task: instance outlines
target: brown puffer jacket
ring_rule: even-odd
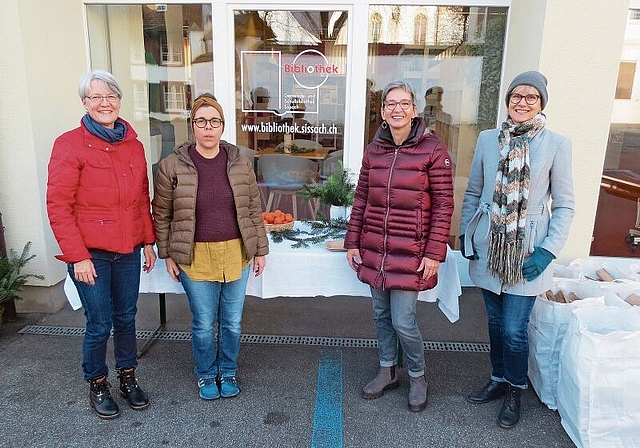
[[[374,139],[366,148],[344,245],[348,249],[359,249],[362,260],[357,273],[359,279],[377,289],[395,289],[419,291],[433,288],[437,283],[437,275],[424,280],[418,270],[423,257],[439,261],[445,261],[454,203],[451,160],[446,149],[436,136],[428,131],[423,118],[416,118],[409,137],[401,146],[395,146],[389,128],[380,128]]]
[[[186,143],[175,148],[174,153],[160,161],[157,174],[152,210],[157,239],[158,253],[161,258],[171,257],[176,263],[189,265],[192,261],[195,230],[195,211],[198,183],[198,174],[195,166],[187,153],[193,143]],[[234,198],[238,223],[243,243],[248,257],[268,255],[268,240],[263,222],[260,195],[251,162],[241,156],[237,147],[225,141],[220,141],[220,151],[226,151],[228,157],[227,172]]]

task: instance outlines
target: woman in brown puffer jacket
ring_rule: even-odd
[[[363,388],[362,397],[368,399],[379,398],[387,390],[399,387],[395,369],[397,362],[397,341],[399,340],[406,357],[410,379],[409,409],[415,412],[423,410],[427,403],[427,386],[423,342],[415,317],[418,292],[436,286],[439,263],[445,260],[453,206],[453,189],[451,160],[444,145],[427,128],[423,118],[417,117],[414,88],[404,79],[392,81],[383,91],[381,112],[384,122],[365,151],[345,242],[348,263],[357,273],[360,280],[370,285],[373,301],[374,315],[379,351],[380,370],[377,376]]]
[[[221,140],[224,124],[223,109],[211,94],[203,94],[194,101],[191,113],[191,123],[196,143],[189,143],[178,146],[173,153],[159,163],[153,202],[153,215],[157,238],[159,256],[165,259],[168,272],[173,279],[182,283],[188,298],[192,316],[192,346],[200,398],[207,400],[238,395],[240,391],[236,380],[237,360],[240,347],[241,321],[248,277],[252,271],[258,277],[263,271],[268,250],[268,242],[262,218],[260,195],[251,162],[241,156],[237,147]]]

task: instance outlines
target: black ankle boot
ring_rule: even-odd
[[[135,368],[130,368],[126,369],[121,369],[118,371],[119,375],[118,376],[120,380],[120,390],[122,397],[128,400],[129,406],[133,409],[140,410],[149,406],[149,400],[145,392],[139,387],[135,374]]]
[[[90,386],[89,398],[90,406],[95,413],[102,419],[112,419],[118,417],[120,413],[118,406],[112,398],[110,392],[110,384],[106,379],[106,375],[92,380],[89,380]]]
[[[518,422],[520,418],[521,399],[521,389],[508,385],[506,394],[501,411],[500,412],[497,421],[498,426],[504,429],[509,429],[515,426]]]
[[[486,403],[493,400],[500,398],[504,396],[506,392],[508,383],[504,382],[498,382],[493,380],[489,380],[489,382],[481,389],[475,391],[466,397],[467,401],[474,404],[479,404]]]

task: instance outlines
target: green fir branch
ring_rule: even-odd
[[[292,248],[305,248],[315,244],[321,243],[327,240],[340,239],[344,238],[346,231],[348,222],[343,218],[318,221],[305,221],[309,226],[309,230],[297,229],[287,229],[279,231],[271,231],[271,238],[274,243],[280,243],[286,240],[293,241]]]

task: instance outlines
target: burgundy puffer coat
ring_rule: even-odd
[[[417,270],[423,257],[441,261],[445,260],[454,204],[451,160],[445,147],[434,134],[427,130],[424,120],[418,117],[414,121],[410,135],[402,145],[395,146],[389,129],[380,128],[365,151],[344,246],[348,249],[359,248],[362,261],[358,268],[358,279],[377,289],[396,289],[420,291],[433,288],[437,283],[437,275],[424,280]]]

